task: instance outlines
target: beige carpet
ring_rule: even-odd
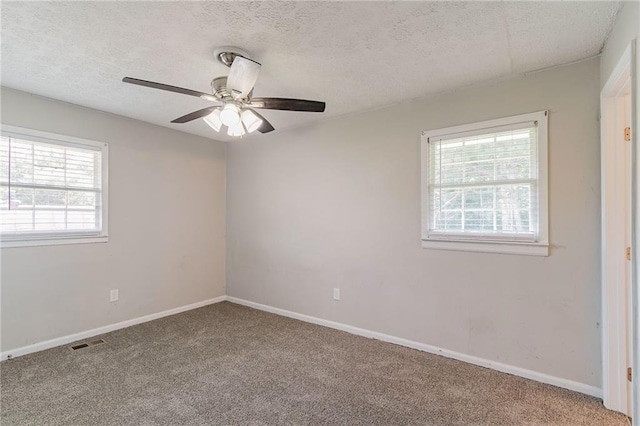
[[[629,425],[625,417],[604,409],[599,399],[441,357],[266,313],[225,302],[99,336],[107,342],[76,351],[61,347],[3,362],[0,366],[1,425],[435,425]]]

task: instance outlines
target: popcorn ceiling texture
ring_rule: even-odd
[[[615,2],[231,2],[1,2],[2,85],[8,87],[125,116],[211,138],[226,139],[211,131],[201,120],[186,124],[169,124],[172,119],[210,104],[203,100],[121,83],[122,76],[130,76],[210,92],[210,80],[229,71],[212,59],[213,48],[225,45],[240,46],[264,65],[255,90],[255,96],[295,97],[327,101],[327,112],[320,114],[265,111],[265,115],[278,130],[332,117],[373,108],[489,80],[563,64],[599,54],[621,4]]]

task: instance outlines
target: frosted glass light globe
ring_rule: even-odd
[[[244,110],[241,115],[242,122],[243,122],[247,130],[247,132],[251,133],[258,129],[262,124],[263,120],[259,118],[256,114],[249,110]]]
[[[240,122],[234,126],[229,127],[228,130],[227,134],[230,136],[237,137],[242,136],[246,133],[243,124]]]
[[[222,122],[220,118],[220,114],[221,112],[219,108],[217,108],[210,114],[204,117],[203,118],[204,121],[212,128],[216,131],[219,132],[223,123]]]
[[[220,113],[220,119],[223,124],[229,127],[232,127],[236,125],[240,122],[240,112],[237,106],[233,103],[229,103],[225,105]]]

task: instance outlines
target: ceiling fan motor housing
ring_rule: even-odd
[[[212,92],[215,97],[221,101],[234,100],[231,92],[227,90],[227,76],[221,76],[213,79],[211,83]],[[253,89],[246,97],[243,101],[250,102],[253,93]]]
[[[219,77],[213,79],[211,83],[212,92],[215,97],[221,100],[230,95],[227,91],[226,87],[227,81],[227,76]]]

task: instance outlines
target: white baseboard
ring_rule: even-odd
[[[371,338],[454,359],[487,368],[567,389],[596,397],[601,399],[603,395],[602,389],[597,387],[550,375],[461,353],[414,341],[331,321],[294,312],[230,296],[226,296],[227,301],[264,311],[339,330],[364,337]]]
[[[226,295],[214,298],[205,300],[191,304],[136,318],[109,325],[104,326],[81,332],[37,343],[0,353],[0,360],[4,361],[10,356],[13,358],[63,345],[120,329],[172,315],[209,305],[224,301],[226,300]]]
[[[5,360],[10,356],[14,358],[20,356],[52,348],[131,326],[187,311],[227,300],[227,301],[264,311],[339,330],[369,338],[375,339],[454,359],[552,385],[593,396],[602,399],[602,389],[589,385],[506,364],[501,363],[414,341],[311,316],[290,311],[230,296],[218,297],[152,314],[89,330],[41,342],[0,353],[0,360]]]

